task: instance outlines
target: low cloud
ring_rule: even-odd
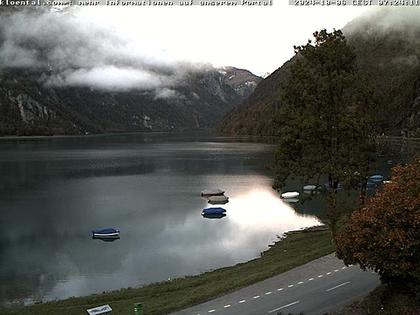
[[[41,11],[34,11],[29,9],[9,14],[1,14],[0,19],[0,69],[13,68],[30,68],[43,73],[41,82],[49,86],[86,86],[109,90],[146,89],[160,89],[156,97],[164,98],[171,95],[167,87],[182,83],[183,79],[188,72],[196,70],[203,66],[159,59],[151,55],[146,46],[141,49],[133,44],[114,35],[113,30],[93,24],[77,16],[77,11],[69,11],[70,15],[61,12]]]
[[[415,34],[417,34],[420,29],[420,7],[411,6],[407,7],[381,7],[375,8],[356,18],[345,26],[344,31],[349,34],[356,32],[361,32],[367,36],[374,34],[387,35],[393,31],[403,31],[407,37],[411,37]]]
[[[155,91],[155,99],[166,99],[181,98],[184,96],[182,95],[176,91],[168,88],[163,88]]]
[[[44,83],[49,86],[87,86],[112,90],[143,89],[151,89],[170,84],[173,81],[170,77],[160,76],[142,69],[126,68],[120,68],[113,66],[102,66],[86,69],[66,70],[57,75],[53,75],[47,78]]]

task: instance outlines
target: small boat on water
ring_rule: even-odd
[[[210,207],[212,208],[207,208],[203,209],[201,214],[204,216],[212,215],[216,215],[225,214],[226,210],[226,209],[219,207]]]
[[[317,189],[317,186],[315,185],[305,185],[304,187],[303,185],[303,190],[306,191],[313,191]]]
[[[220,196],[224,194],[226,192],[220,189],[206,189],[201,192],[201,196],[203,197],[216,196]]]
[[[226,213],[218,213],[216,214],[202,214],[203,217],[209,219],[220,219],[226,216]]]
[[[286,193],[282,193],[281,196],[282,198],[287,199],[298,198],[299,196],[299,192],[284,192]]]
[[[384,178],[383,175],[376,174],[378,175],[373,175],[369,177],[369,181],[374,182],[382,182]]]
[[[208,203],[213,204],[225,204],[229,202],[229,197],[222,195],[218,195],[216,196],[209,196],[208,199]]]
[[[120,232],[118,229],[112,228],[101,228],[103,229],[98,229],[92,230],[92,236],[93,238],[108,239],[115,239],[119,238]]]

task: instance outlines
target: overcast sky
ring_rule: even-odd
[[[110,27],[114,34],[131,42],[134,51],[141,51],[143,55],[170,62],[180,61],[210,63],[215,66],[234,66],[248,69],[259,75],[273,72],[293,55],[293,45],[305,43],[314,31],[324,28],[331,30],[335,28],[342,28],[348,21],[370,9],[366,7],[296,7],[288,5],[286,0],[277,0],[272,7],[203,7],[199,6],[185,7],[89,7],[78,10],[76,14],[90,23],[99,24]]]

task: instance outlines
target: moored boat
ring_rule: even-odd
[[[369,181],[374,182],[382,182],[384,178],[383,175],[376,174],[378,175],[373,175],[369,177]]]
[[[217,213],[215,214],[202,214],[203,217],[209,219],[220,219],[226,216],[226,213]]]
[[[201,214],[204,216],[207,215],[211,215],[224,214],[226,211],[226,209],[219,207],[210,207],[212,208],[207,208],[203,209]]]
[[[281,197],[285,199],[294,198],[298,198],[299,196],[299,192],[298,192],[294,191],[296,192],[286,192],[281,194]]]
[[[315,185],[305,185],[304,187],[303,185],[303,190],[306,191],[313,191],[317,189],[317,186]]]
[[[213,204],[225,204],[229,202],[229,197],[222,195],[218,195],[216,196],[209,196],[208,199],[208,203]]]
[[[119,238],[120,232],[118,229],[112,228],[101,228],[103,229],[98,229],[92,230],[92,237],[95,238],[110,239]]]

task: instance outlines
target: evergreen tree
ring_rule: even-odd
[[[374,147],[374,135],[371,120],[368,113],[372,102],[368,85],[361,77],[356,64],[356,56],[340,30],[335,30],[331,33],[323,30],[313,34],[315,39],[313,43],[309,40],[306,45],[295,47],[296,58],[290,69],[290,76],[280,98],[281,105],[275,117],[280,136],[279,145],[275,158],[276,188],[280,189],[290,175],[302,177],[306,180],[316,178],[318,182],[322,175],[328,177],[328,218],[334,237],[339,216],[337,206],[337,191],[340,184],[348,188],[361,187],[361,203],[364,203],[364,198],[369,165]]]

